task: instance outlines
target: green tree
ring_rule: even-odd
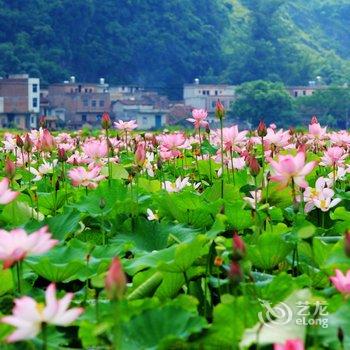
[[[350,89],[347,87],[331,86],[332,87],[327,87],[318,90],[311,96],[302,97],[296,100],[296,107],[299,115],[299,119],[304,120],[308,120],[312,115],[316,115],[321,123],[334,127],[341,128],[349,128],[350,124]]]
[[[293,102],[291,97],[282,83],[277,83],[260,80],[249,82],[243,84],[236,90],[237,100],[234,102],[232,110],[233,114],[243,120],[245,120],[253,126],[258,124],[258,122],[262,119],[267,123],[278,122],[280,126],[287,126],[293,124]]]

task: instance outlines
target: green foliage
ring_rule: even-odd
[[[0,3],[2,24],[0,39],[1,56],[0,63],[0,74],[26,72],[39,77],[45,82],[61,81],[70,74],[74,74],[82,81],[95,81],[103,75],[112,83],[138,83],[159,87],[168,88],[167,92],[180,94],[182,83],[192,81],[194,76],[205,75],[209,68],[217,73],[220,66],[220,39],[227,20],[226,9],[220,1],[209,2],[203,1],[168,1],[160,3],[152,0],[144,1],[121,0],[117,1],[80,0],[76,1],[64,0],[55,0],[48,3],[44,0],[31,0],[23,2],[2,0]]]
[[[273,268],[285,259],[287,255],[292,249],[292,245],[284,240],[280,232],[273,231],[264,233],[257,239],[257,244],[250,247],[248,253],[249,258],[252,262],[253,265],[267,271]]]
[[[198,316],[194,313],[179,307],[173,306],[167,306],[163,308],[148,310],[130,320],[124,329],[124,334],[122,346],[122,349],[167,349],[165,343],[171,341],[171,343],[177,340],[186,340],[191,334],[200,332],[206,326],[206,322],[204,318]]]
[[[297,107],[301,117],[305,116],[316,115],[319,117],[319,121],[332,127],[341,128],[346,128],[350,120],[349,114],[350,112],[350,89],[346,87],[336,86],[331,86],[329,88],[318,90],[311,96],[301,98],[296,100]]]
[[[240,83],[260,79],[274,81],[282,81],[288,85],[302,85],[307,84],[309,80],[315,80],[316,76],[322,76],[324,83],[345,83],[350,68],[349,59],[349,50],[346,44],[349,35],[346,29],[349,25],[349,19],[347,15],[350,5],[348,0],[340,1],[330,1],[312,0],[306,2],[302,0],[291,1],[285,0],[233,0],[232,11],[230,15],[230,26],[223,43],[227,65],[222,78],[235,83]]]
[[[349,23],[348,15],[350,3],[346,0],[340,2],[316,0],[308,1],[264,0],[221,0],[209,1],[173,0],[160,3],[153,0],[134,1],[124,0],[115,1],[81,0],[52,0],[49,4],[44,0],[12,1],[0,0],[1,27],[0,38],[0,75],[25,72],[42,79],[43,83],[62,81],[70,75],[76,75],[80,81],[95,81],[103,75],[111,83],[135,83],[161,89],[173,97],[180,97],[183,83],[192,81],[194,77],[199,77],[208,82],[221,81],[237,84],[247,81],[261,79],[273,81],[282,81],[287,84],[304,84],[321,74],[326,83],[346,82],[346,77],[350,71],[350,65],[347,60],[350,56],[348,27]]]
[[[238,98],[233,105],[233,112],[235,115],[243,117],[249,121],[252,125],[257,125],[262,118],[268,123],[272,123],[277,118],[285,120],[291,118],[293,114],[293,110],[292,99],[281,83],[276,83],[259,80],[258,81],[248,82],[241,85],[237,90],[237,96]]]

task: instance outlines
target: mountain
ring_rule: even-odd
[[[218,1],[196,0],[73,0],[0,0],[0,74],[26,72],[39,77],[46,83],[65,79],[70,75],[75,75],[81,81],[96,81],[100,77],[105,77],[109,83],[131,83],[166,88],[170,91],[181,91],[182,83],[191,81],[195,75],[201,76],[212,70],[215,75],[221,67],[221,47],[222,33],[228,22],[222,3]]]
[[[223,80],[238,83],[248,80],[264,79],[271,80],[280,80],[287,84],[305,84],[311,80],[315,80],[316,76],[321,76],[325,83],[346,83],[350,73],[350,33],[348,29],[350,24],[350,0],[263,0],[233,0],[229,2],[231,7],[230,16],[230,26],[226,33],[223,43],[223,52],[227,66],[222,76]]]
[[[211,82],[218,81],[236,84],[246,81],[260,79],[283,82],[287,84],[304,84],[320,75],[325,83],[345,83],[350,73],[350,30],[350,0],[163,0],[25,0],[0,0],[0,75],[27,72],[42,79],[43,83],[61,81],[74,74],[81,81],[95,81],[102,76],[110,83],[123,83],[138,84],[165,91],[173,98],[180,98],[182,84],[198,77],[203,81]]]

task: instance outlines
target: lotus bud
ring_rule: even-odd
[[[110,113],[104,112],[101,119],[101,125],[103,129],[108,130],[111,126],[111,120],[109,114]]]
[[[17,133],[16,138],[16,142],[17,148],[18,146],[21,150],[23,148],[23,144],[24,144],[22,139]]]
[[[243,275],[243,271],[242,273],[241,267],[239,263],[235,261],[231,262],[229,273],[229,277],[233,284],[237,285],[238,284],[242,281]]]
[[[267,129],[265,124],[264,121],[261,120],[259,124],[257,129],[257,133],[259,137],[265,137],[267,134]]]
[[[45,151],[49,152],[52,151],[55,145],[55,143],[54,139],[51,134],[46,128],[43,133],[42,140],[41,138],[42,146],[42,150]]]
[[[232,259],[236,261],[237,261],[243,258],[245,254],[246,250],[245,244],[243,240],[237,233],[238,232],[234,232],[232,240],[232,244],[233,254]]]
[[[139,144],[138,142],[137,148],[135,154],[135,161],[138,166],[142,167],[146,159],[146,153],[145,144],[144,142],[140,142]]]
[[[66,153],[66,151],[62,148],[58,148],[58,161],[60,162],[64,162],[68,159]]]
[[[110,267],[107,274],[105,281],[105,286],[108,298],[112,300],[121,300],[126,289],[126,285],[127,281],[125,274],[123,270],[121,262],[119,258],[114,258]]]
[[[318,124],[318,120],[316,116],[312,116],[310,123],[311,125],[316,124]]]
[[[216,117],[221,120],[222,119],[224,118],[225,114],[225,110],[223,105],[219,99],[218,99],[216,103],[215,114]]]
[[[14,178],[16,170],[16,168],[15,164],[11,159],[7,158],[6,157],[5,164],[5,171],[6,177],[10,179],[11,181]]]
[[[33,143],[29,136],[28,132],[25,137],[24,143],[23,146],[24,150],[28,153],[30,153],[33,147]]]
[[[254,156],[248,156],[247,161],[247,163],[249,168],[250,174],[254,177],[258,176],[258,175],[260,171],[260,166],[257,160]]]

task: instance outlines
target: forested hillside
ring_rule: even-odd
[[[283,82],[287,84],[303,84],[319,75],[328,83],[343,83],[350,74],[350,33],[348,29],[350,24],[350,0],[169,0],[165,1],[153,0],[0,0],[0,74],[26,72],[39,77],[46,83],[65,79],[70,75],[76,75],[79,80],[95,81],[100,77],[106,77],[110,83],[135,83],[156,88],[163,88],[174,97],[180,96],[182,83],[191,81],[197,76],[203,81],[219,81],[237,84],[249,80],[263,79]]]
[[[223,48],[226,66],[224,78],[235,83],[250,80],[260,79],[282,81],[287,84],[304,84],[318,76],[322,77],[325,83],[338,83],[345,82],[350,73],[350,65],[348,60],[350,56],[349,32],[350,20],[350,0],[263,0],[233,0],[230,18],[230,28],[225,38]]]
[[[106,77],[109,82],[126,82],[158,86],[179,87],[185,81],[192,80],[194,75],[203,76],[211,67],[216,74],[221,69],[221,38],[227,23],[225,11],[219,2],[202,0],[173,0],[169,1],[147,0],[25,0],[1,0],[0,5],[0,70],[2,74],[26,71],[33,75],[38,75],[46,82],[61,80],[72,74],[76,75],[79,79],[93,81],[100,77]]]

